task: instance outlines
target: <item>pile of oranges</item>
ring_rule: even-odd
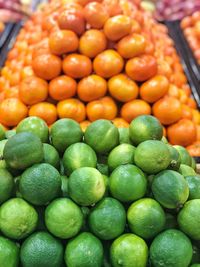
[[[1,71],[0,84],[0,123],[9,128],[14,128],[25,116],[38,116],[45,120],[49,126],[59,118],[72,118],[79,122],[84,130],[92,121],[102,118],[111,120],[119,127],[128,127],[132,119],[142,114],[152,114],[158,118],[164,126],[164,133],[172,144],[178,144],[188,147],[200,138],[199,132],[200,116],[193,98],[172,40],[168,35],[167,28],[163,25],[158,23],[140,8],[138,1],[120,0],[99,0],[95,2],[90,0],[53,0],[32,16],[20,31],[13,49],[9,52],[7,60]]]
[[[181,22],[181,27],[183,30],[185,36],[198,62],[200,65],[200,11],[196,11],[193,15],[185,17]]]

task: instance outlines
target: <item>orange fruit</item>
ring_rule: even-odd
[[[57,110],[55,106],[55,105],[52,104],[47,102],[42,102],[37,104],[36,104],[30,107],[29,112],[29,116],[35,116],[39,117],[45,121],[49,125],[53,124],[56,121],[57,117]]]
[[[173,144],[184,146],[188,146],[192,144],[192,143],[196,141],[197,133],[195,124],[190,120],[186,119],[181,119],[176,123],[168,127],[167,131],[167,135],[170,143]]]
[[[19,99],[13,98],[3,100],[0,104],[0,123],[1,123],[6,126],[15,126],[22,120],[26,117],[28,113],[28,109],[27,108]]]
[[[167,125],[177,122],[181,117],[182,115],[182,111],[181,104],[179,100],[173,97],[165,96],[167,97],[162,98],[153,104],[153,112],[154,116],[158,118],[162,124]]]
[[[187,104],[188,106],[194,109],[197,109],[197,104],[195,100],[191,97],[189,99],[188,97]]]
[[[57,111],[59,118],[70,118],[76,120],[77,122],[81,122],[85,120],[86,116],[86,112],[84,104],[79,100],[78,99],[70,98],[71,99],[64,100],[59,102],[57,106]]]
[[[192,121],[196,124],[200,124],[200,114],[198,110],[194,109],[192,109]]]
[[[76,81],[72,78],[65,75],[62,75],[50,81],[49,86],[49,94],[54,100],[58,100],[58,101],[67,99],[73,97],[76,93],[77,85]]]
[[[179,88],[173,84],[170,84],[169,86],[168,95],[172,97],[178,98],[179,100],[180,93]]]
[[[106,80],[99,76],[94,74],[91,75],[82,79],[78,84],[77,90],[78,96],[81,100],[87,102],[91,101],[96,100],[102,97],[106,94],[107,90],[107,84]]]
[[[130,123],[133,119],[141,115],[150,115],[151,113],[151,106],[147,103],[144,101],[140,99],[136,99],[126,103],[122,106],[120,114],[123,119]]]
[[[83,132],[85,132],[85,131],[87,128],[91,123],[90,121],[86,120],[82,122],[81,121],[80,126]]]
[[[60,75],[62,66],[61,62],[62,63],[60,58],[54,55],[48,54],[43,54],[39,55],[33,59],[32,66],[34,72],[38,77],[43,79],[46,80],[50,80]]]
[[[73,52],[77,50],[79,45],[79,40],[77,36],[73,31],[67,30],[58,30],[60,31],[55,31],[50,34],[49,41],[49,46],[51,53],[57,55],[61,55],[66,53]]]
[[[80,39],[79,48],[80,53],[90,58],[93,58],[106,49],[107,43],[107,41],[105,35],[102,31],[93,29],[86,31],[81,37]]]
[[[63,62],[63,70],[65,74],[73,78],[82,78],[88,76],[92,71],[92,63],[90,59],[86,56],[77,54],[69,54],[71,55],[66,56]]]
[[[149,103],[153,103],[158,100],[165,95],[168,91],[169,87],[169,83],[168,79],[164,76],[160,75],[156,75],[149,80],[142,84],[140,88],[140,97],[144,100]]]
[[[15,86],[13,87],[5,88],[4,91],[4,97],[5,99],[10,98],[19,98],[19,86]]]
[[[200,142],[198,141],[196,142],[191,145],[186,147],[189,153],[192,157],[200,157]]]
[[[129,128],[129,123],[122,118],[116,118],[112,120],[113,124],[118,128]]]
[[[32,77],[28,77],[21,82],[19,86],[19,96],[21,100],[22,101],[26,104],[28,105],[32,105],[43,101],[47,98],[48,94],[48,83],[44,80],[40,78],[34,76]]]
[[[111,49],[108,49],[101,53],[96,56],[93,62],[93,67],[96,74],[104,78],[109,78],[120,73],[122,71],[124,64],[123,58],[115,51]]]
[[[182,117],[183,119],[187,119],[192,120],[193,115],[192,112],[191,108],[188,106],[184,104],[182,104]]]
[[[108,84],[108,88],[110,95],[119,101],[123,102],[127,102],[137,98],[139,89],[137,84],[126,75],[124,74],[119,74],[109,79]]]

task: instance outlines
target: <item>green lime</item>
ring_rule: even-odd
[[[175,171],[179,170],[181,162],[181,160],[179,152],[172,146],[168,144],[167,145],[167,146],[169,150],[171,158],[170,165],[169,163],[168,169],[175,170]]]
[[[136,149],[134,158],[135,164],[145,172],[150,174],[154,174],[159,172],[167,168],[169,165],[171,161],[170,153],[168,148],[166,144],[165,144],[161,141],[153,140],[149,140],[141,143],[139,145]]]
[[[200,199],[200,177],[196,175],[192,175],[194,176],[186,176],[185,178],[188,184],[189,188],[189,198],[188,198],[189,200],[194,199]]]
[[[0,212],[0,228],[2,233],[6,236],[13,239],[22,239],[26,237],[32,233],[36,228],[38,221],[38,215],[35,209],[29,204],[24,200],[19,198],[13,198],[4,203],[1,207]]]
[[[61,189],[61,180],[59,172],[51,165],[46,163],[42,163],[40,164],[36,164],[29,168],[25,170],[21,176],[19,183],[19,190],[23,197],[25,199],[31,203],[35,205],[45,205],[50,201],[59,196]]]
[[[72,144],[79,142],[81,142],[83,137],[83,133],[79,124],[75,121],[71,119],[66,119],[61,119],[57,121],[52,125],[50,133],[51,142],[54,147],[61,153],[63,153],[66,149],[66,148]]]
[[[193,168],[187,165],[183,164],[181,164],[179,170],[178,169],[179,173],[181,173],[184,177],[188,176],[192,176],[196,175],[196,173]]]
[[[25,169],[36,163],[40,163],[43,159],[44,156],[42,143],[40,139],[32,133],[24,132],[15,135],[9,139],[8,140],[4,148],[3,155],[4,158],[8,167],[21,170]]]
[[[38,117],[32,116],[31,116],[22,120],[18,125],[16,129],[16,133],[27,132],[33,133],[34,134],[40,138],[43,143],[46,142],[48,142],[49,134],[49,130],[47,125],[45,121]]]
[[[112,173],[109,179],[109,182],[110,192],[113,197],[123,202],[128,202],[136,200],[143,197],[145,195],[147,188],[147,180],[143,172],[137,167],[133,165],[129,164],[125,165],[122,165],[116,168]]]
[[[188,267],[191,261],[192,257],[192,246],[191,242],[187,236],[185,234],[178,230],[174,229],[168,229],[170,230],[166,230],[155,237],[150,247],[150,260],[153,266],[156,267]]]
[[[57,169],[59,169],[60,165],[60,159],[59,154],[55,148],[51,145],[45,143],[43,144],[44,158],[44,162],[47,163],[51,165]]]
[[[5,138],[5,131],[4,127],[0,124],[0,140],[6,139]]]
[[[118,128],[119,134],[119,144],[131,144],[131,142],[129,132],[129,128]]]
[[[187,201],[184,206],[181,210],[178,215],[178,222],[180,229],[190,237],[195,240],[200,240],[200,199],[192,199],[194,200]]]
[[[11,198],[14,188],[14,181],[13,176],[5,169],[1,169],[0,167],[0,204],[1,204],[10,198]]]
[[[119,134],[118,130],[114,124],[107,120],[102,119],[93,122],[89,125],[85,132],[84,139],[85,137],[85,142],[94,149],[97,153],[104,154],[110,152],[113,148],[119,144]]]
[[[116,168],[121,165],[128,164],[134,164],[134,155],[136,148],[133,146],[129,144],[121,144],[113,149],[110,153],[108,157],[108,165],[111,171],[112,171]]]
[[[136,117],[130,124],[129,128],[130,130],[130,138],[133,143],[133,144],[137,145],[147,140],[161,140],[161,139],[163,135],[163,128],[161,124],[158,119],[150,115],[143,115]]]
[[[176,148],[180,155],[181,159],[181,164],[185,164],[186,165],[191,166],[192,162],[192,158],[189,153],[184,147],[177,145],[173,146]]]
[[[102,174],[104,181],[105,187],[105,191],[104,196],[107,196],[109,193],[109,177],[106,175],[104,175]]]
[[[166,222],[164,228],[164,229],[168,229],[177,228],[178,224],[175,216],[169,213],[165,213],[166,217]]]
[[[110,255],[111,263],[113,267],[119,267],[123,266],[130,267],[146,267],[147,265],[148,253],[148,248],[144,240],[141,238],[133,234],[128,233],[130,234],[125,234],[117,238],[112,244],[110,250]]]
[[[15,135],[16,134],[16,130],[8,130],[5,134],[6,138],[8,139]]]
[[[100,267],[102,266],[103,258],[103,247],[100,241],[100,240],[90,233],[86,232],[83,232],[73,239],[69,241],[66,247],[65,254],[65,256],[64,256],[67,267]]]
[[[200,267],[200,262],[199,264],[198,263],[190,265],[190,267]]]
[[[166,144],[168,144],[168,141],[166,137],[164,136],[163,135],[161,141]]]
[[[46,232],[37,232],[35,233],[34,233],[26,239],[23,243],[21,247],[20,257],[23,267],[62,267],[64,253],[64,249],[61,242],[48,233]]]
[[[0,266],[4,267],[18,267],[19,263],[19,248],[15,243],[8,239],[4,237],[0,236]]]
[[[145,239],[149,239],[154,237],[155,236],[164,229],[166,219],[164,211],[158,202],[153,199],[149,198],[143,198],[133,203],[129,208],[127,214],[128,223],[130,228],[133,233]]]
[[[83,215],[80,208],[71,200],[67,198],[60,198],[51,202],[47,207],[45,211],[45,223],[48,229],[51,233],[57,237],[64,239],[67,239],[77,235],[81,228],[83,223]]]
[[[6,144],[8,140],[6,139],[2,140],[0,142],[0,169],[3,169],[1,168],[5,169],[7,167],[6,164],[5,160],[3,158],[3,153],[5,145]]]
[[[84,206],[89,206],[94,204],[100,200],[104,195],[105,191],[105,184],[104,179],[102,175],[99,171],[94,168],[90,167],[83,167],[76,170],[70,175],[69,180],[69,194],[72,199],[78,204]]]
[[[194,158],[192,156],[192,162],[191,166],[196,172],[196,162]]]
[[[186,181],[182,175],[175,171],[171,170],[165,170],[156,175],[152,183],[152,191],[155,198],[160,204],[166,208],[173,209],[178,208],[184,204],[187,200],[189,195],[189,188]]]
[[[121,203],[117,200],[113,198],[109,197],[107,197],[103,199],[94,207],[89,216],[89,222],[90,230],[98,237],[104,240],[109,240],[117,237],[123,233],[125,228],[126,220],[126,212],[124,208]]]
[[[96,168],[97,162],[97,157],[95,152],[89,145],[82,143],[77,143],[69,146],[66,150],[63,157],[63,163],[65,171],[66,174],[69,175],[75,170],[82,167],[91,167]]]
[[[63,175],[61,177],[61,182],[62,182],[61,186],[62,196],[64,197],[68,197],[69,196],[68,187],[68,177]]]

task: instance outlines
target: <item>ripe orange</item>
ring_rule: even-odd
[[[111,96],[121,102],[127,102],[137,98],[139,89],[137,84],[126,75],[124,74],[119,74],[109,79],[108,84],[109,94],[110,92]]]
[[[112,120],[113,124],[118,128],[129,128],[129,123],[122,118],[116,118]]]
[[[19,98],[20,96],[21,101],[28,105],[32,105],[43,101],[47,98],[48,94],[48,83],[44,80],[34,76],[30,77],[28,77],[21,82],[19,88]]]
[[[76,93],[77,85],[76,81],[72,78],[65,75],[63,75],[51,80],[51,82],[49,84],[49,94],[54,100],[58,100],[58,101],[67,99],[73,97]]]
[[[81,121],[80,126],[83,132],[85,132],[85,131],[87,128],[91,123],[90,121],[86,120],[82,122]]]
[[[55,105],[52,104],[47,102],[43,102],[36,104],[30,107],[29,112],[29,116],[36,116],[41,118],[49,125],[53,124],[56,121],[57,117],[57,110],[55,106]]]
[[[102,97],[106,94],[107,90],[107,84],[106,80],[99,76],[94,74],[91,75],[82,79],[78,84],[77,93],[78,93],[78,97],[83,101],[87,102],[91,101],[96,100]]]
[[[77,54],[69,54],[71,55],[66,56],[63,62],[63,70],[65,74],[73,78],[82,78],[88,76],[92,71],[92,63],[90,59],[86,56]]]
[[[188,106],[184,104],[182,104],[182,117],[183,119],[187,119],[192,120],[193,114],[192,113],[192,109]]]
[[[197,109],[197,104],[195,100],[191,97],[189,99],[188,97],[187,104],[188,106],[194,109]]]
[[[4,97],[5,99],[10,98],[19,98],[19,86],[15,86],[13,87],[9,87],[4,89]]]

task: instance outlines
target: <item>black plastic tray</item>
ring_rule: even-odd
[[[10,23],[6,24],[4,31],[0,34],[0,49],[1,49],[7,40],[10,34],[11,33],[14,26],[14,25],[13,23]]]

